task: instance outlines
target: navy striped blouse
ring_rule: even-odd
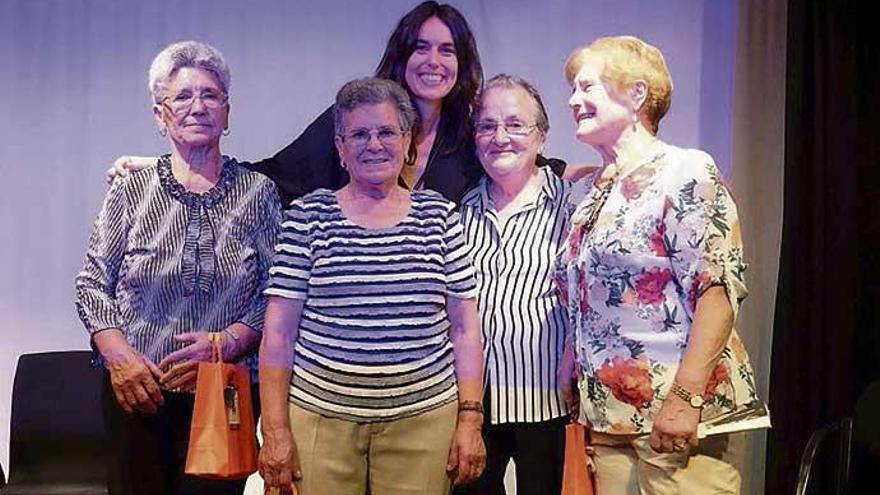
[[[116,180],[107,194],[91,235],[84,265],[75,282],[78,313],[90,334],[109,328],[120,328],[132,346],[156,363],[184,345],[172,338],[180,333],[203,330],[218,331],[236,322],[241,322],[258,331],[262,330],[265,307],[264,289],[280,219],[280,204],[274,183],[264,176],[240,167],[234,159],[226,158],[217,185],[201,194],[186,191],[173,177],[167,154],[157,164]]]
[[[384,421],[419,414],[457,399],[451,342],[448,337],[450,326],[445,309],[446,297],[467,298],[476,297],[476,284],[461,225],[453,204],[432,190],[412,191],[410,213],[393,228],[365,229],[346,219],[332,191],[320,189],[294,202],[285,215],[266,294],[305,300],[294,357],[289,399],[297,405],[323,415],[359,422]]]

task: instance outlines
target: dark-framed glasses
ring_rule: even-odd
[[[199,99],[204,107],[210,110],[215,110],[220,108],[228,103],[228,96],[225,92],[207,89],[198,92],[187,90],[183,90],[173,95],[166,96],[162,101],[174,114],[181,114],[189,111],[197,98]]]
[[[482,137],[494,135],[499,127],[503,128],[508,136],[523,137],[529,135],[537,126],[537,124],[526,124],[519,121],[499,122],[488,120],[483,121],[478,121],[474,126],[475,134]]]
[[[380,127],[374,129],[358,128],[340,136],[344,141],[356,146],[366,146],[374,135],[384,145],[393,145],[399,142],[405,132],[391,127]]]

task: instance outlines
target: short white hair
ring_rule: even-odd
[[[180,68],[189,67],[207,70],[215,74],[224,93],[228,95],[231,82],[230,70],[221,52],[207,43],[196,41],[180,41],[169,45],[156,55],[150,66],[148,74],[148,87],[154,103],[161,103],[163,96],[164,85]]]

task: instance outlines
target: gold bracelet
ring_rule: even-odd
[[[484,414],[484,410],[483,405],[480,401],[472,400],[467,400],[463,401],[459,401],[458,410],[459,413],[467,411],[470,411],[478,413],[482,415]]]

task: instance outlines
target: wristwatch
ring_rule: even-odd
[[[705,401],[702,395],[692,393],[680,385],[676,382],[673,382],[670,391],[677,396],[690,404],[694,408],[701,409]]]

